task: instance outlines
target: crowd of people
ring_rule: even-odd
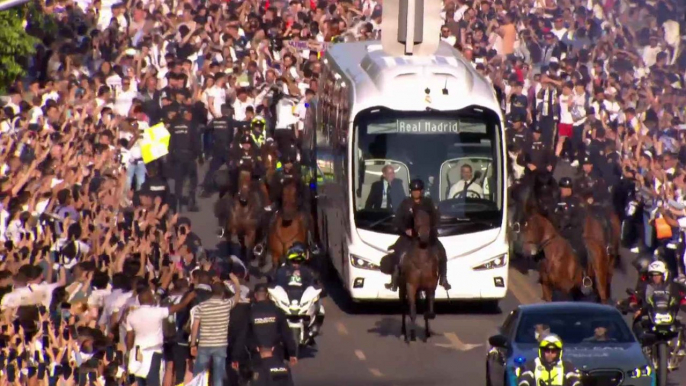
[[[1,118],[0,263],[1,294],[0,384],[36,384],[174,385],[212,366],[213,386],[228,380],[243,347],[236,348],[229,317],[250,302],[267,302],[263,289],[250,296],[240,277],[208,255],[184,211],[197,209],[198,164],[210,157],[213,171],[225,163],[234,128],[226,122],[243,122],[256,129],[250,136],[254,145],[261,145],[267,132],[282,144],[298,138],[298,131],[282,130],[303,121],[309,104],[317,98],[320,58],[330,43],[379,38],[382,1],[173,1],[51,0],[40,3],[43,14],[58,21],[58,33],[41,35],[36,55],[28,62],[27,74],[10,87]],[[675,0],[457,0],[444,2],[442,39],[460,50],[479,72],[493,83],[508,121],[508,143],[515,177],[535,168],[552,168],[563,159],[591,174],[599,173],[610,187],[635,180],[643,199],[644,248],[656,247],[655,217],[675,228],[686,225],[685,189],[686,139],[686,54],[680,32],[684,27],[684,4]],[[167,157],[145,164],[142,159],[141,132],[160,122],[167,124],[172,137]],[[261,357],[278,368],[286,358],[269,351],[274,339],[262,343]],[[213,193],[211,172],[203,184],[204,195]],[[294,103],[281,105],[274,99],[275,91]],[[164,323],[164,336],[157,334],[158,323]],[[677,245],[680,231],[671,237]],[[682,275],[681,262],[673,266]]]

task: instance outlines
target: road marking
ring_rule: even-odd
[[[349,334],[347,329],[343,323],[342,322],[338,322],[336,325],[337,330],[339,334],[343,335],[347,335]]]
[[[369,370],[371,374],[377,377],[383,377],[383,373],[381,373],[378,369],[374,368],[370,368]]]
[[[441,347],[454,349],[460,351],[469,351],[475,348],[483,346],[483,344],[468,344],[461,341],[458,336],[454,333],[446,333],[442,335],[444,335],[446,339],[451,343],[447,344],[434,344],[437,346]]]
[[[528,281],[524,275],[515,269],[509,269],[509,282],[508,288],[519,302],[522,304],[528,304],[542,302],[538,292]]]
[[[355,350],[355,354],[359,360],[363,361],[366,360],[366,357],[362,350]]]

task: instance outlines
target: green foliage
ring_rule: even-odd
[[[5,90],[13,82],[16,77],[25,73],[26,68],[26,58],[35,53],[35,45],[39,40],[25,32],[23,24],[24,20],[21,16],[21,11],[17,9],[10,9],[0,12],[0,89]]]

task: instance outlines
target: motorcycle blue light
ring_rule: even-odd
[[[514,363],[517,365],[522,365],[526,363],[526,358],[521,356],[514,358]]]

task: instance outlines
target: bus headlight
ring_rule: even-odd
[[[358,256],[352,255],[351,253],[350,257],[350,261],[353,266],[353,267],[361,269],[377,271],[380,270],[380,266],[369,261]]]
[[[478,271],[483,270],[488,270],[497,268],[501,268],[507,264],[507,254],[504,254],[489,260],[488,261],[472,268],[474,270]]]

